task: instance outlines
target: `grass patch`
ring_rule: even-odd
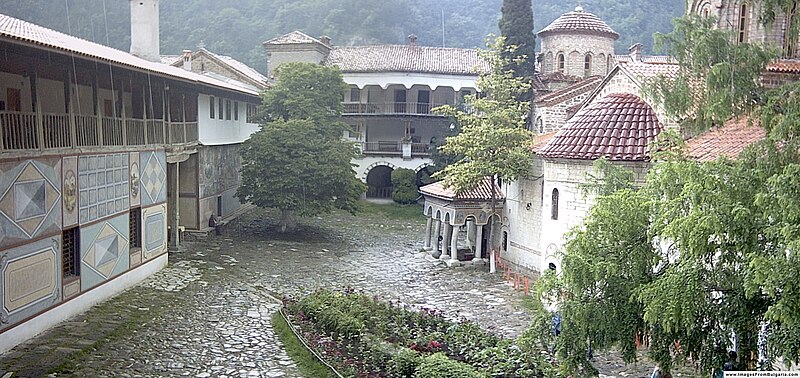
[[[276,334],[286,349],[287,353],[297,365],[303,377],[310,378],[336,378],[336,376],[324,365],[313,356],[297,338],[279,312],[275,312],[272,317],[271,323]]]
[[[401,205],[396,203],[384,204],[373,203],[365,201],[360,202],[361,209],[364,213],[383,216],[387,218],[397,220],[420,221],[424,220],[422,206],[418,204],[406,205]]]

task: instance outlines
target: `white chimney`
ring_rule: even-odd
[[[183,50],[182,54],[183,60],[183,68],[188,71],[192,71],[192,51],[190,50]]]
[[[129,0],[131,11],[131,42],[130,53],[141,58],[151,61],[160,62],[159,29],[159,0]]]
[[[641,61],[643,45],[640,43],[636,43],[629,48],[629,55],[631,58],[633,62],[637,62]]]

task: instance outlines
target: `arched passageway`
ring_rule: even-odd
[[[391,174],[393,169],[384,165],[380,165],[371,169],[367,175],[366,181],[368,187],[366,196],[369,198],[392,198],[392,191]]]

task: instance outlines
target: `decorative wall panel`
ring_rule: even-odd
[[[167,184],[166,169],[166,157],[163,151],[155,152],[141,152],[139,162],[140,166],[141,206],[148,206],[166,201],[166,188]]]
[[[78,156],[63,157],[62,170],[62,174],[63,180],[62,184],[63,208],[63,228],[68,228],[78,223],[78,194],[80,189],[78,186]]]
[[[35,238],[42,235],[59,231],[62,223],[61,179],[62,175],[61,159],[52,158],[0,164],[0,247],[7,246]]]
[[[0,252],[0,302],[2,306],[0,310],[0,329],[6,328],[19,322],[58,303],[60,299],[61,273],[61,247],[59,238],[48,238],[19,247]]]
[[[135,207],[140,205],[140,182],[141,174],[139,162],[140,152],[132,152],[129,157],[129,161],[130,165],[129,170],[130,201],[130,206]]]
[[[142,252],[142,260],[145,261],[160,255],[167,250],[167,224],[166,220],[167,214],[167,208],[166,203],[148,208],[142,210]]]
[[[80,244],[81,252],[80,256],[81,266],[81,291],[98,285],[115,276],[129,269],[129,213],[125,213],[119,216],[85,227],[81,227]]]
[[[79,209],[79,222],[83,224],[128,210],[130,206],[129,187],[129,153],[81,156],[78,163],[79,173]]]
[[[241,167],[240,149],[240,145],[234,145],[210,146],[203,146],[200,150],[198,155],[200,172],[199,183],[199,197],[204,198],[218,195],[230,189],[237,188],[240,182],[240,175],[239,171]]]

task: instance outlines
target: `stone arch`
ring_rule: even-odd
[[[607,74],[610,69],[607,62],[606,57],[604,53],[600,53],[597,57],[597,63],[599,63],[594,66],[601,68],[598,70],[596,69],[593,71],[598,72],[602,75],[603,75]]]
[[[441,214],[441,210],[438,210],[437,208],[436,213],[434,219],[439,220],[443,219],[442,218]]]
[[[365,180],[368,187],[366,197],[369,198],[391,198],[392,192],[391,174],[395,168],[388,165],[377,165],[368,170]]]
[[[449,224],[451,220],[450,213],[451,212],[445,212],[444,219],[443,219],[446,224]]]
[[[361,177],[362,181],[366,181],[367,176],[370,171],[374,168],[382,165],[387,166],[393,170],[397,168],[398,167],[394,164],[390,162],[383,160],[381,160],[373,163],[366,167],[362,173],[361,172]]]
[[[427,206],[425,213],[426,216],[431,217],[433,214],[433,207],[429,205],[430,206]]]
[[[554,71],[553,65],[553,61],[554,57],[552,52],[547,52],[545,55],[544,60],[544,64],[543,71],[545,74],[550,73]]]
[[[588,77],[592,75],[593,65],[593,56],[591,52],[587,52],[584,54],[583,69],[583,75],[584,77]]]
[[[567,67],[566,58],[565,54],[563,52],[559,51],[556,56],[556,66],[554,70],[554,72],[559,72],[564,73]]]

